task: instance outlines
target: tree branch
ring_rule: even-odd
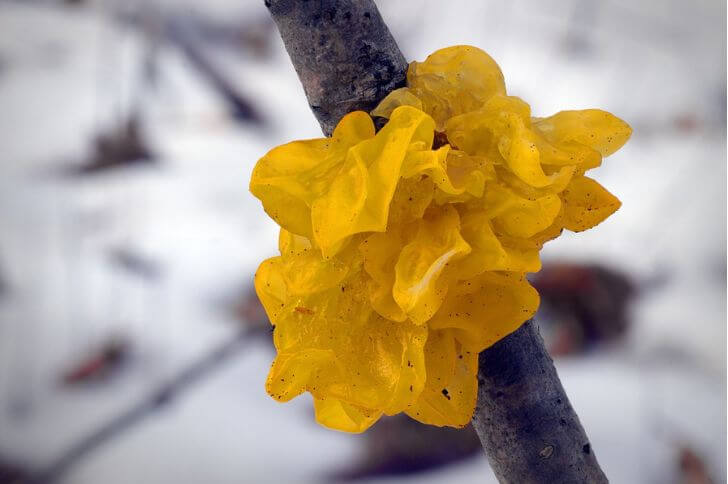
[[[266,0],[265,3],[277,25],[287,50],[305,91],[309,104],[326,135],[330,136],[335,126],[344,115],[355,110],[371,111],[391,90],[405,86],[407,63],[372,0]]]
[[[531,319],[513,333],[479,354],[478,400],[472,423],[479,436],[492,468],[500,482],[521,484],[554,482],[565,483],[604,483],[608,482],[598,464],[591,445],[577,416],[567,397],[535,322]]]
[[[576,414],[570,404],[535,324],[531,321],[479,355],[478,400],[473,422],[492,467],[500,482],[521,484],[550,482],[569,483],[603,483],[607,481],[596,460],[594,453]],[[340,117],[355,110],[370,111],[387,93],[405,83],[407,63],[372,0],[265,0],[298,74],[309,102],[325,134],[329,136]]]

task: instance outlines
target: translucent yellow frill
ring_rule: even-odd
[[[502,73],[496,63],[483,51],[465,45],[435,51],[425,62],[410,64],[406,87],[391,92],[371,114],[389,119],[377,134],[370,114],[354,111],[343,118],[330,138],[297,141],[274,148],[257,162],[249,188],[280,227],[279,256],[263,261],[255,276],[256,290],[273,324],[277,354],[265,387],[276,400],[287,401],[308,390],[313,396],[317,421],[328,427],[349,432],[363,432],[381,416],[404,412],[423,423],[461,427],[470,422],[476,399],[477,354],[518,328],[538,308],[539,296],[526,279],[526,273],[540,270],[539,250],[564,230],[581,231],[595,226],[618,209],[621,202],[585,173],[626,143],[632,131],[625,122],[602,110],[563,111],[546,118],[532,118],[529,105],[517,97],[507,96]]]

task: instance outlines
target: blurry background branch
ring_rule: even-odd
[[[566,395],[535,323],[531,321],[480,355],[478,402],[473,422],[494,471],[501,482],[525,483],[552,482],[607,482],[584,431]],[[317,2],[294,0],[265,0],[266,5],[276,23],[311,106],[325,134],[330,135],[339,119],[347,113],[356,110],[370,111],[387,93],[405,83],[407,63],[372,0],[324,0]]]
[[[12,482],[34,484],[52,484],[65,476],[65,472],[91,452],[96,450],[104,444],[116,438],[159,410],[163,409],[184,391],[188,390],[225,364],[232,357],[239,354],[242,347],[250,342],[251,331],[242,327],[233,337],[224,341],[197,360],[192,362],[169,380],[152,390],[149,394],[96,429],[73,445],[48,466],[36,474]]]

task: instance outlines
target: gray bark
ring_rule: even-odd
[[[602,483],[607,481],[597,462],[592,448],[563,388],[535,324],[531,320],[516,331],[480,354],[478,401],[473,422],[495,474],[502,483]],[[404,85],[407,64],[372,0],[266,0],[266,4],[279,29],[285,45],[302,83],[310,104],[325,134],[329,135],[340,118],[348,112],[359,109],[369,111],[391,90]]]
[[[372,0],[266,0],[265,3],[278,27],[286,48],[303,86],[307,99],[325,134],[330,136],[336,124],[345,114],[357,110],[370,111],[388,92],[405,85],[407,63]]]
[[[551,358],[547,352],[535,322],[530,320],[516,331],[479,354],[478,401],[472,423],[479,436],[492,467],[500,482],[524,484],[535,483],[606,483],[607,479],[598,465],[594,452],[582,426],[565,393]]]

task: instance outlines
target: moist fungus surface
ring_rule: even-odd
[[[470,422],[476,402],[478,353],[519,328],[537,310],[540,298],[525,276],[540,269],[539,249],[566,229],[577,232],[596,226],[620,207],[620,201],[585,173],[626,143],[632,131],[624,121],[602,110],[563,111],[544,118],[532,117],[528,103],[507,94],[503,76],[496,62],[478,47],[455,46],[436,51],[423,62],[410,63],[406,87],[393,91],[370,113],[355,111],[342,118],[331,137],[291,142],[273,149],[257,162],[250,184],[251,192],[262,201],[265,211],[280,225],[279,256],[263,261],[255,276],[255,287],[273,325],[276,354],[265,388],[274,399],[285,402],[307,391],[313,395],[317,422],[330,428],[350,432],[363,432],[381,416],[403,412],[426,424],[460,427]],[[377,133],[372,117],[388,119]]]

